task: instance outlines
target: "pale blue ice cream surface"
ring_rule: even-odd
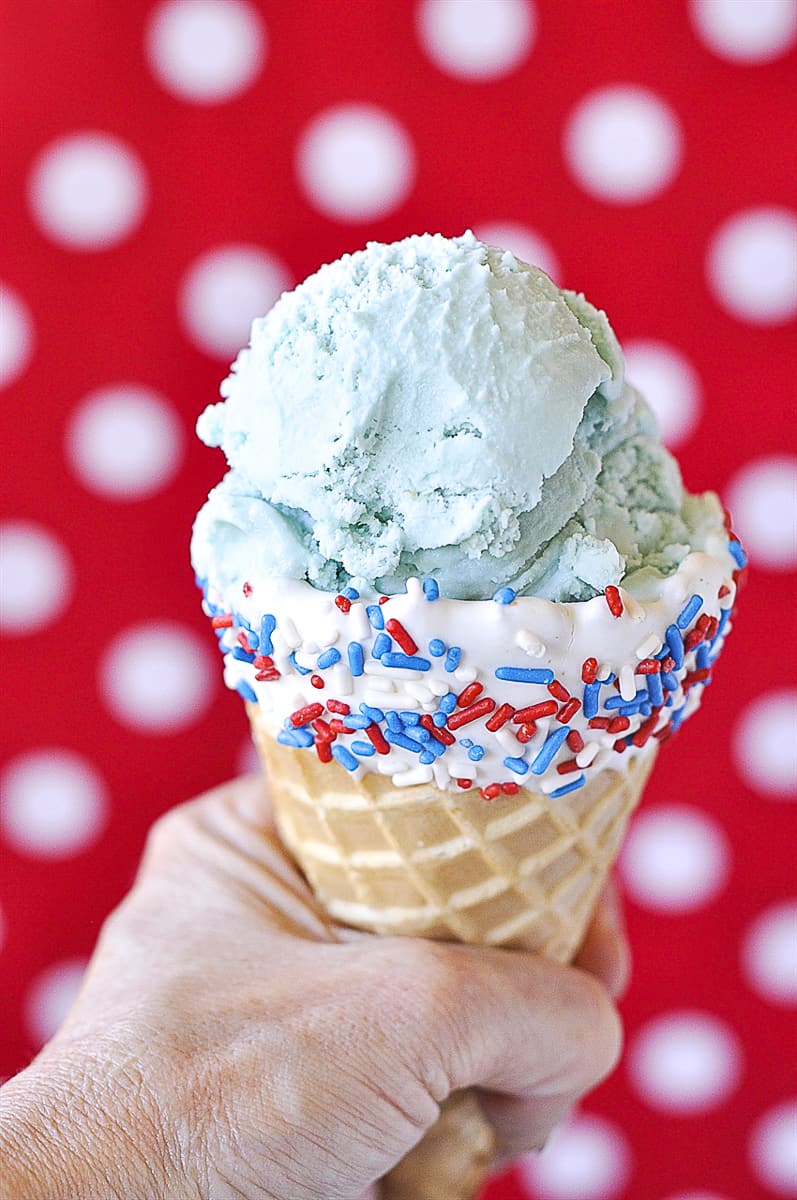
[[[221,389],[224,402],[208,407],[196,430],[208,445],[222,447],[231,468],[198,515],[191,547],[195,571],[219,588],[258,576],[303,579],[329,592],[353,586],[364,594],[401,592],[408,576],[435,577],[443,594],[461,599],[489,598],[499,587],[561,601],[588,599],[615,583],[643,593],[647,582],[669,573],[723,521],[717,496],[685,494],[677,464],[659,440],[653,417],[643,400],[623,379],[623,355],[605,316],[577,294],[559,289],[544,273],[466,234],[456,239],[424,234],[389,245],[375,244],[323,267],[253,323],[250,347],[241,351]]]

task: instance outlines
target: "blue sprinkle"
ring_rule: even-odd
[[[631,700],[626,700],[618,693],[611,696],[603,703],[607,710],[618,708],[622,708],[629,705],[637,705],[647,700],[648,696],[647,688],[637,690],[635,697]]]
[[[389,729],[396,733],[403,733],[404,729],[404,725],[397,711],[391,710],[386,713],[386,722]]]
[[[617,677],[615,673],[611,673],[604,679],[600,680],[603,686],[610,686],[616,681]]]
[[[554,673],[547,669],[523,668],[503,666],[495,669],[495,675],[498,679],[519,682],[549,684],[554,681]]]
[[[459,743],[464,748],[468,749],[474,745],[473,740],[467,737],[459,739]]]
[[[682,707],[674,711],[671,720],[671,725],[673,732],[677,731],[684,718],[685,706]]]
[[[247,640],[251,649],[256,651],[259,647],[259,637],[251,628],[247,627]]]
[[[731,609],[728,608],[721,611],[717,632],[714,639],[715,643],[723,633],[731,614]]]
[[[485,750],[483,746],[479,745],[473,745],[468,751],[468,758],[472,761],[477,762],[484,758]]]
[[[688,601],[676,619],[676,624],[679,630],[685,630],[700,610],[703,605],[703,597],[696,593]]]
[[[679,683],[677,676],[672,672],[662,672],[660,677],[663,687],[669,692],[673,692],[677,690]]]
[[[419,763],[423,765],[430,765],[436,760],[436,756],[430,749],[424,749],[419,757]]]
[[[235,612],[233,615],[233,621],[235,626],[245,628],[248,632],[251,631],[251,626],[245,617],[241,613]]]
[[[589,719],[597,715],[599,707],[599,696],[601,684],[597,682],[585,685],[583,696],[583,711],[585,718]]]
[[[663,687],[659,672],[650,674],[647,678],[647,688],[651,703],[655,706],[663,705],[664,699]]]
[[[359,599],[360,593],[355,588],[351,587],[347,587],[342,593],[344,597],[352,601]]]
[[[435,726],[439,728],[445,726],[447,722],[447,714],[441,710],[438,710],[432,715],[432,719]]]
[[[651,705],[648,701],[642,702],[639,707],[639,712],[643,717],[647,717],[651,715],[652,710]]]
[[[461,657],[461,647],[455,646],[451,646],[448,652],[445,660],[444,667],[447,672],[453,672],[458,668]]]
[[[670,652],[669,646],[667,645],[665,640],[664,644],[659,652],[653,656],[656,660],[660,661],[669,656]]]
[[[359,765],[358,761],[354,754],[346,747],[338,743],[331,746],[332,755],[343,766],[350,771],[356,771]]]
[[[408,735],[425,743],[432,741],[432,736],[428,729],[420,726],[413,727]]]
[[[419,753],[426,747],[421,743],[416,741],[405,734],[388,729],[385,734],[385,738],[390,744],[395,745],[414,753]]]
[[[413,711],[405,710],[400,710],[398,714],[404,726],[411,726],[418,725],[420,721],[420,717],[419,714]]]
[[[432,753],[435,758],[442,756],[447,751],[447,746],[436,739],[430,737],[430,740],[425,745],[425,753]]]
[[[356,740],[351,743],[351,750],[355,753],[362,757],[371,757],[376,753],[375,748],[370,742],[366,741]]]
[[[429,660],[416,656],[412,656],[401,653],[393,652],[387,652],[382,654],[381,658],[382,664],[390,668],[407,669],[417,671],[425,671],[430,669],[431,665]]]
[[[358,716],[355,714],[349,714],[342,718],[346,727],[351,730],[362,730],[368,727],[371,723],[367,716]]]
[[[231,652],[234,659],[248,663],[252,663],[254,659],[254,655],[244,650],[241,646],[236,644]]]
[[[299,748],[309,747],[313,745],[314,739],[313,735],[308,729],[296,729],[291,731],[285,730],[281,730],[276,739],[283,744]]]
[[[297,749],[301,744],[295,738],[293,733],[286,730],[280,730],[277,735],[277,739],[278,743],[289,746]]]
[[[440,639],[434,638],[429,643],[429,652],[434,657],[441,657],[445,652],[445,643]]]
[[[503,605],[511,604],[516,598],[516,593],[512,588],[507,586],[500,589],[493,595],[494,602]]]
[[[275,629],[277,624],[275,616],[271,614],[265,614],[261,620],[259,642],[262,655],[271,655],[273,652],[273,645],[271,636]]]
[[[309,668],[303,667],[297,662],[294,651],[289,656],[289,661],[300,675],[307,675],[311,673]]]
[[[573,781],[549,793],[551,798],[558,798],[578,789],[584,785],[586,780],[583,773]]]
[[[323,669],[335,665],[341,658],[340,652],[334,647],[330,647],[319,655],[317,662],[318,669]]]
[[[384,630],[384,616],[381,605],[370,605],[366,607],[366,612],[373,628],[380,630]]]
[[[640,714],[648,706],[645,702],[639,701],[635,701],[624,704],[616,709],[616,715],[623,716],[629,716]]]
[[[245,700],[251,703],[256,703],[258,702],[256,694],[250,684],[244,680],[240,680],[236,685],[236,689],[242,697]]]
[[[457,707],[457,698],[456,694],[449,692],[444,695],[439,701],[439,708],[446,714],[450,714]]]
[[[380,724],[385,721],[385,714],[381,709],[366,705],[365,703],[360,703],[360,709],[363,714],[368,717],[370,722]]]
[[[667,628],[665,636],[670,655],[674,661],[674,665],[676,670],[680,669],[683,664],[684,658],[684,653],[683,640],[681,634],[676,625],[672,624]]]
[[[439,597],[439,587],[437,581],[432,578],[428,578],[423,581],[423,591],[425,596],[428,601],[436,601]]]
[[[373,644],[371,653],[373,658],[379,659],[390,650],[392,643],[392,639],[385,633],[379,633],[375,639]]]
[[[349,666],[352,676],[357,677],[362,676],[364,667],[364,653],[361,644],[353,641],[349,643],[347,651]]]
[[[521,758],[509,756],[503,760],[504,765],[518,775],[524,775],[528,772],[529,767],[525,760]]]
[[[549,733],[544,744],[532,763],[531,768],[532,773],[536,775],[542,775],[550,764],[569,734],[571,728],[566,725]]]
[[[739,568],[744,568],[747,564],[747,557],[741,545],[738,540],[732,539],[728,541],[728,550]]]
[[[709,650],[709,645],[703,641],[697,649],[696,658],[696,664],[698,669],[704,669],[708,667],[710,663]]]

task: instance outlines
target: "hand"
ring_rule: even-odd
[[[477,1085],[507,1152],[539,1146],[563,1114],[614,1067],[621,1047],[620,1023],[606,988],[619,989],[626,970],[624,943],[608,902],[601,908],[581,955],[582,970],[550,964],[528,953],[359,934],[330,924],[280,845],[262,782],[244,778],[174,810],[155,824],[133,891],[105,924],[79,996],[63,1026],[30,1067],[0,1090],[0,1192],[26,1200],[44,1195],[75,1200],[133,1196],[261,1200],[354,1200],[404,1156],[436,1119],[439,1104],[454,1090]]]

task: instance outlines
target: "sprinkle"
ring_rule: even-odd
[[[575,780],[549,793],[549,797],[556,799],[582,787],[586,781],[586,777],[582,774]]]
[[[556,720],[563,724],[567,724],[573,717],[581,706],[581,702],[577,698],[573,697],[560,709],[556,716]]]
[[[420,715],[413,711],[399,711],[398,716],[405,726],[408,725],[416,725],[420,723]]]
[[[346,703],[337,699],[331,698],[326,701],[326,705],[329,711],[342,715],[348,715],[350,712],[350,706]]]
[[[654,731],[659,719],[659,713],[657,712],[649,717],[632,736],[631,740],[634,745],[640,748],[644,746]]]
[[[629,716],[621,715],[613,718],[609,723],[606,730],[611,734],[615,734],[623,732],[629,728],[630,724]]]
[[[608,585],[605,589],[605,598],[610,611],[615,618],[621,617],[623,611],[623,603],[618,588],[613,585]]]
[[[685,630],[700,610],[703,604],[703,597],[696,593],[691,596],[691,597],[682,610],[676,619],[676,625],[681,630]]]
[[[255,679],[260,682],[265,681],[273,681],[281,677],[281,672],[274,667],[256,672]]]
[[[583,709],[585,717],[589,719],[597,715],[599,704],[599,696],[601,684],[596,681],[585,685],[583,695]]]
[[[504,766],[511,770],[515,773],[521,775],[525,775],[530,768],[523,758],[507,756],[503,761]]]
[[[515,643],[527,654],[533,657],[540,658],[545,654],[546,648],[545,644],[534,634],[529,630],[523,629],[518,631],[515,637]]]
[[[554,698],[562,702],[570,701],[570,694],[558,680],[554,679],[552,683],[549,684],[547,689]]]
[[[704,641],[705,635],[704,631],[696,627],[688,632],[684,640],[684,649],[687,653],[693,650],[697,646]]]
[[[378,601],[379,605],[384,605],[389,601],[390,597],[386,595],[380,596]]]
[[[617,694],[610,697],[605,701],[604,706],[607,710],[633,710],[635,706],[640,704],[646,701],[648,696],[646,687],[636,692],[633,698],[627,700],[621,694]]]
[[[411,738],[405,734],[388,729],[385,735],[386,739],[391,745],[395,745],[417,754],[421,752],[424,747],[422,743]]]
[[[396,618],[391,618],[386,623],[386,628],[388,632],[408,655],[415,655],[418,649],[417,644],[401,623]]]
[[[374,724],[367,726],[364,732],[378,753],[382,755],[386,755],[390,753],[390,747],[384,736],[382,731],[378,725]]]
[[[373,658],[380,659],[389,651],[392,645],[392,641],[386,633],[379,633],[375,639],[373,644],[371,653]]]
[[[432,578],[428,578],[423,581],[423,593],[428,601],[436,601],[439,597],[439,587],[437,581]]]
[[[675,624],[671,624],[666,631],[666,640],[676,671],[682,667],[684,658],[684,651],[683,642],[680,631]]]
[[[341,594],[335,597],[334,602],[337,607],[344,613],[348,613],[350,611],[352,600],[346,596]]]
[[[275,629],[277,624],[275,616],[271,614],[264,614],[261,620],[259,642],[261,652],[268,654],[273,654],[273,645],[271,636]]]
[[[384,616],[379,605],[370,605],[366,607],[366,612],[371,624],[376,630],[384,630]]]
[[[248,598],[252,593],[252,586],[248,581],[244,581],[242,588],[243,595]]]
[[[536,775],[542,775],[550,764],[571,730],[566,726],[562,727],[551,732],[547,737],[543,746],[532,763],[531,768],[532,773]]]
[[[572,773],[581,769],[575,757],[558,764],[556,769],[558,774],[564,775]]]
[[[581,676],[583,682],[590,685],[595,683],[598,667],[598,661],[593,657],[589,657],[583,661]]]
[[[517,795],[520,789],[518,784],[513,781],[508,781],[501,784],[501,792],[507,795]]]
[[[620,694],[624,700],[631,701],[635,699],[637,690],[632,667],[628,665],[624,665],[620,670],[619,683]]]
[[[677,677],[674,673],[668,672],[662,672],[660,677],[663,688],[669,692],[675,692],[679,686],[679,682]]]
[[[239,680],[236,685],[236,689],[245,701],[252,703],[258,703],[257,696],[252,687],[244,680]]]
[[[325,669],[337,663],[341,657],[340,653],[335,647],[331,647],[318,656],[317,667],[320,669]]]
[[[658,637],[652,633],[640,643],[635,652],[637,658],[644,661],[657,652],[660,647],[660,643]]]
[[[211,618],[211,627],[216,630],[230,628],[233,626],[233,619],[232,614],[225,614],[223,615],[215,616]]]
[[[307,730],[294,730],[290,731],[283,729],[277,735],[277,741],[282,744],[290,746],[294,748],[302,748],[313,745],[314,740],[312,734]]]
[[[371,757],[376,753],[375,748],[370,742],[364,742],[360,740],[356,740],[351,743],[351,750],[355,753],[362,757]]]
[[[554,681],[553,671],[546,669],[521,668],[509,666],[503,666],[495,669],[495,675],[498,679],[516,682],[535,683],[547,685]]]
[[[480,695],[483,690],[483,685],[477,682],[470,682],[457,697],[457,704],[461,707],[465,707],[472,703]]]
[[[379,708],[373,707],[363,702],[360,705],[360,710],[371,722],[380,723],[385,720],[385,713]]]
[[[457,778],[456,780],[457,786],[464,790],[470,789],[473,785],[472,784],[472,780],[467,778]]]
[[[461,666],[453,673],[456,680],[464,685],[474,681],[478,677],[478,672],[473,666]]]
[[[332,756],[349,771],[356,771],[359,765],[358,761],[354,754],[347,748],[340,744],[336,744],[331,747]]]
[[[501,785],[497,783],[493,783],[480,789],[480,793],[483,799],[487,801],[490,801],[496,798],[501,792]]]
[[[483,746],[478,744],[472,746],[468,751],[468,758],[472,761],[479,761],[484,758],[485,750]]]
[[[568,735],[566,741],[569,748],[575,753],[579,753],[584,747],[583,738],[578,730],[572,729]]]
[[[728,543],[728,548],[729,552],[740,569],[744,569],[747,564],[747,557],[740,543],[737,539],[731,539]]]
[[[310,669],[304,667],[297,662],[295,655],[295,651],[289,655],[289,661],[300,675],[305,675],[310,674]]]
[[[421,657],[413,656],[392,652],[387,652],[382,655],[381,660],[384,666],[391,668],[405,669],[417,671],[425,671],[430,669],[431,665],[430,661]]]
[[[682,682],[682,686],[685,691],[695,684],[709,681],[711,673],[707,667],[702,669],[694,670],[687,673]]]
[[[493,711],[497,704],[491,697],[483,697],[467,707],[451,714],[448,719],[448,729],[457,729]]]
[[[637,674],[650,675],[659,673],[661,669],[661,664],[660,660],[653,658],[646,658],[637,664],[636,671]]]
[[[534,721],[522,724],[516,733],[516,740],[522,744],[526,744],[532,740],[536,735],[537,731],[537,727]]]
[[[354,714],[350,714],[345,719],[345,725],[349,731],[366,729],[370,722],[368,717]]]
[[[551,700],[539,702],[516,711],[512,719],[514,723],[521,724],[525,724],[545,717],[554,715],[557,712],[558,706],[555,700]]]
[[[354,588],[350,586],[343,590],[343,595],[347,600],[352,601],[359,599],[359,592]]]
[[[459,665],[462,651],[460,647],[453,646],[449,648],[444,665],[446,671],[451,672],[455,671]]]
[[[333,741],[337,736],[327,721],[319,717],[311,721],[311,726],[321,740]]]
[[[445,726],[447,719],[447,714],[439,708],[432,716],[432,720],[436,727],[440,727]]]
[[[486,723],[486,728],[492,732],[496,732],[511,719],[514,714],[515,710],[509,703],[503,703],[493,714]]]
[[[292,725],[297,728],[307,724],[321,716],[324,710],[324,706],[319,703],[312,703],[296,710],[290,715],[289,719]]]
[[[449,730],[436,724],[433,718],[429,714],[425,714],[419,718],[421,726],[427,730],[433,738],[445,745],[449,745],[454,744],[456,740]]]
[[[397,733],[402,733],[404,729],[404,724],[398,712],[394,710],[386,712],[386,722],[389,729]]]
[[[663,686],[660,674],[652,674],[647,677],[648,681],[647,686],[651,703],[655,706],[661,706],[664,702]]]
[[[419,766],[419,767],[393,774],[391,778],[395,787],[406,787],[415,786],[423,783],[430,782],[433,778],[433,773],[430,766]]]
[[[627,739],[619,738],[615,743],[613,748],[615,752],[622,754],[626,751],[628,744]]]
[[[493,595],[493,601],[501,605],[510,605],[516,598],[516,593],[512,588],[507,586],[500,589]]]
[[[457,699],[455,693],[449,692],[440,698],[439,705],[440,710],[449,715],[457,707]]]
[[[251,630],[251,627],[247,619],[241,613],[235,612],[233,614],[233,624],[239,626],[246,630]]]
[[[359,677],[363,675],[364,663],[364,654],[362,646],[359,642],[353,641],[348,644],[347,653],[349,666],[352,676]]]
[[[322,763],[329,763],[332,759],[332,750],[330,741],[326,740],[317,740],[315,744],[316,752],[319,759]]]
[[[320,676],[316,674],[312,674],[310,680],[312,686],[317,689],[323,689],[325,685],[324,686],[324,681]]]
[[[696,655],[696,664],[699,669],[703,669],[708,668],[710,663],[709,652],[709,646],[704,642],[699,648]]]
[[[440,658],[445,652],[445,644],[441,639],[435,638],[429,642],[429,652],[433,657]]]
[[[731,590],[729,586],[724,583],[720,588],[718,594],[718,598],[722,599],[730,595]]]
[[[418,762],[422,765],[429,765],[435,762],[438,755],[432,749],[427,748],[420,754]]]
[[[584,749],[578,753],[576,757],[579,765],[582,769],[590,766],[600,752],[601,747],[597,741],[593,741],[585,745]]]

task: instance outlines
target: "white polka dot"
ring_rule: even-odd
[[[782,689],[768,692],[751,702],[742,713],[734,732],[733,749],[737,768],[747,784],[755,790],[769,796],[783,798],[797,796],[797,689]]]
[[[506,221],[479,224],[474,231],[479,238],[487,244],[511,251],[521,261],[537,266],[544,271],[553,279],[558,280],[560,273],[560,265],[555,252],[548,242],[533,230],[519,223]]]
[[[631,1045],[627,1058],[629,1074],[636,1089],[645,1101],[655,1109],[685,1115],[697,1114],[717,1106],[726,1100],[737,1085],[741,1070],[741,1048],[734,1032],[719,1019],[707,1013],[685,1011],[668,1013],[651,1021],[640,1029]]]
[[[778,324],[790,320],[797,311],[797,217],[786,208],[762,207],[739,212],[724,222],[714,234],[709,245],[706,265],[708,281],[718,303],[739,320],[754,324]]]
[[[492,80],[507,74],[516,68],[528,55],[534,40],[536,23],[535,11],[530,0],[422,0],[417,10],[417,31],[424,49],[440,69],[453,76],[469,80]]]
[[[680,445],[693,433],[701,412],[701,385],[696,371],[686,358],[674,347],[655,340],[637,339],[623,345],[629,381],[638,388],[653,411],[664,443],[672,449]]]
[[[766,63],[786,53],[794,41],[797,30],[797,6],[793,0],[691,0],[691,16],[697,32],[707,47],[721,57],[734,62],[750,64]]]
[[[213,698],[216,674],[206,643],[191,630],[174,622],[162,621],[133,626],[117,636],[104,654],[100,667],[99,681],[104,700],[118,721],[140,732],[166,735],[191,725],[203,715]]]
[[[760,1182],[777,1196],[788,1197],[797,1197],[797,1099],[786,1101],[765,1113],[754,1126],[749,1144],[749,1153],[751,1165]]]
[[[167,400],[151,389],[135,384],[119,384],[97,390],[85,397],[71,418],[66,431],[66,452],[72,468],[79,479],[91,491],[117,500],[136,500],[149,496],[169,483],[179,466],[183,451],[183,430],[175,411]]]
[[[6,634],[23,635],[37,631],[56,620],[69,604],[72,595],[73,575],[71,561],[65,547],[48,530],[34,522],[21,520],[7,520],[0,523],[0,630]]]
[[[630,1173],[631,1156],[626,1140],[618,1128],[600,1116],[582,1112],[555,1129],[542,1153],[525,1156],[518,1161],[517,1168],[522,1182],[533,1189],[534,1200],[609,1200],[622,1191]]]
[[[134,151],[117,138],[104,133],[86,132],[68,135],[49,144],[36,159],[29,181],[29,197],[34,217],[45,235],[73,249],[90,251],[108,248],[126,238],[141,221],[148,198],[148,186],[144,168]]]
[[[576,179],[585,190],[601,200],[618,203],[634,203],[646,201],[659,193],[673,180],[680,166],[682,145],[681,130],[676,116],[660,98],[646,89],[633,85],[615,85],[591,92],[578,104],[567,123],[564,139],[565,157]]]
[[[656,808],[644,809],[633,821],[622,851],[620,865],[626,890],[636,903],[647,909],[672,913],[685,913],[709,904],[725,886],[729,875],[731,854],[727,838],[719,824],[699,809],[681,805],[660,805]]]
[[[33,350],[33,322],[27,307],[17,293],[0,282],[0,388],[7,386],[16,380],[27,367]]]
[[[147,57],[154,74],[163,87],[180,98],[196,103],[213,104],[233,99],[250,86],[261,70],[266,54],[267,38],[261,17],[246,0],[167,0],[156,8],[148,24],[145,41]]]
[[[749,983],[766,1000],[779,1004],[797,1004],[797,899],[773,905],[767,909],[749,926],[742,945],[742,964]]]
[[[779,455],[751,460],[734,476],[727,489],[728,505],[734,527],[739,534],[747,552],[756,566],[777,570],[790,570],[797,567],[797,456]]]
[[[180,314],[187,335],[200,350],[214,357],[227,361],[248,343],[252,320],[267,313],[283,291],[291,287],[292,279],[287,267],[274,255],[260,247],[249,245],[231,245],[217,247],[204,253],[190,267],[181,284],[178,300]]]
[[[43,858],[64,858],[80,853],[99,837],[107,824],[108,800],[106,785],[94,766],[82,756],[66,749],[48,748],[25,753],[9,761],[0,778],[0,827],[7,842],[20,853]]]
[[[78,993],[87,963],[84,958],[72,958],[55,963],[44,970],[35,978],[28,992],[24,1007],[24,1018],[29,1035],[38,1047],[51,1039],[61,1025]]]
[[[343,104],[323,111],[312,120],[303,132],[298,146],[297,169],[300,181],[311,203],[328,216],[339,220],[355,222],[376,219],[393,211],[405,200],[413,185],[415,173],[414,149],[407,133],[394,117],[382,109],[369,104]]]

